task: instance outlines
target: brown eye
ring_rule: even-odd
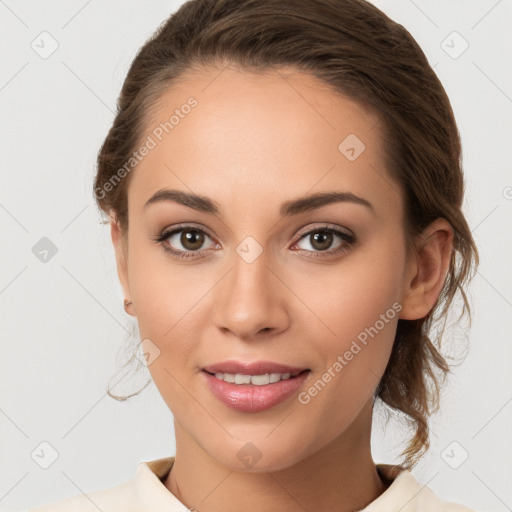
[[[174,229],[168,230],[164,232],[154,240],[162,246],[165,251],[176,257],[183,258],[194,258],[205,257],[206,249],[216,247],[215,241],[203,230],[194,226],[179,226]],[[205,242],[210,239],[210,248]]]
[[[333,256],[344,251],[349,249],[355,243],[356,239],[354,235],[330,226],[313,228],[306,232],[302,231],[299,241],[294,246],[298,246],[301,252],[310,253],[312,257],[329,256]],[[309,243],[309,247],[300,246],[305,242]],[[332,247],[337,239],[338,243]]]
[[[332,233],[330,233],[323,231],[319,231],[309,236],[310,236],[311,244],[312,247],[317,250],[322,251],[329,249],[333,241],[333,237]]]
[[[180,238],[180,242],[186,251],[187,250],[194,251],[200,249],[204,242],[205,238],[204,233],[197,230],[188,229],[190,230],[182,230]]]

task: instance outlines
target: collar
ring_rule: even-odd
[[[390,485],[377,499],[358,512],[391,512],[397,510],[401,512],[413,512],[417,510],[418,505],[433,499],[435,504],[436,496],[428,487],[420,485],[410,471],[401,466],[386,464],[377,464],[376,467],[380,477]],[[175,497],[165,486],[163,482],[173,465],[175,457],[166,457],[155,460],[139,463],[135,477],[136,491],[144,510],[156,510],[160,507],[170,512],[189,512],[188,508]]]

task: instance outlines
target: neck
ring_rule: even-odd
[[[308,457],[282,470],[256,473],[232,470],[213,459],[192,439],[175,419],[177,451],[174,464],[163,484],[186,506],[207,512],[219,512],[227,510],[242,510],[249,512],[268,510],[346,512],[362,509],[383,493],[389,484],[382,481],[372,460],[370,446],[371,422],[371,404],[367,404],[357,419],[344,433]]]

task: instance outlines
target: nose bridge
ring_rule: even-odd
[[[232,269],[220,289],[220,294],[217,298],[216,316],[215,320],[219,328],[227,328],[241,337],[249,337],[266,328],[282,328],[286,317],[280,297],[280,289],[273,274],[268,256],[271,252],[265,249],[255,240],[248,236],[235,248],[231,262]]]
[[[270,298],[267,293],[269,282],[269,271],[267,252],[258,246],[258,248],[252,240],[245,240],[236,249],[236,253],[233,257],[233,271],[229,281],[229,294],[234,300],[234,305],[238,304],[238,308],[242,314],[242,309],[246,311],[250,305],[253,308],[263,308]]]
[[[265,284],[268,280],[268,275],[270,271],[269,266],[268,250],[264,250],[255,240],[250,237],[245,240],[236,248],[236,256],[234,255],[233,260],[234,270],[232,278],[232,285],[236,286],[236,289],[242,291],[246,288],[249,293],[264,291]]]

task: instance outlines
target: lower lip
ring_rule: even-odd
[[[231,408],[241,412],[259,412],[273,407],[282,402],[299,389],[308,377],[311,371],[305,371],[293,378],[291,378],[274,383],[260,386],[251,384],[239,384],[229,383],[219,379],[203,370],[206,380],[208,386],[213,395],[221,402]]]

